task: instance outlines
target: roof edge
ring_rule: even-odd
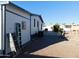
[[[15,4],[10,1],[9,0],[9,4],[10,4],[26,12],[30,14],[32,13],[28,11]]]
[[[31,16],[39,16],[42,22],[44,23],[44,22],[41,15],[35,14],[31,14]]]

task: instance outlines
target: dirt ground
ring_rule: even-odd
[[[71,32],[65,35],[67,37],[67,40],[63,40],[63,37],[59,37],[60,35],[56,33],[48,32],[47,33],[46,32],[44,38],[41,39],[34,42],[33,42],[33,44],[30,46],[30,48],[28,48],[31,52],[29,54],[31,54],[31,55],[38,55],[38,56],[48,56],[48,57],[60,57],[60,58],[78,58],[79,57],[79,32]],[[48,44],[48,45],[42,46],[43,44]],[[24,57],[24,55],[22,55],[18,57]],[[26,57],[27,52],[24,53]],[[38,48],[39,47],[42,46],[42,48]],[[35,50],[35,48],[38,48],[38,50],[37,49]],[[48,42],[52,44],[48,44]],[[31,50],[34,50],[34,51],[31,51]],[[59,42],[57,40],[59,40]],[[39,42],[41,42],[40,44]],[[46,42],[45,42],[46,39]],[[47,42],[47,41],[49,41]],[[55,41],[53,42],[53,41]],[[60,38],[60,39],[59,39]],[[52,42],[51,42],[52,41]],[[36,43],[37,42],[37,43]],[[31,57],[31,56],[30,57]],[[42,57],[41,57],[42,58]]]
[[[79,33],[77,32],[71,32],[68,34],[66,34],[66,36],[68,39],[68,41],[64,41],[57,43],[53,45],[51,45],[45,48],[38,51],[31,53],[37,55],[49,56],[62,57],[68,57],[69,58],[76,57],[74,58],[79,57]]]

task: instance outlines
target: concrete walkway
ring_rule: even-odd
[[[46,58],[49,57],[47,58],[51,57],[49,58],[53,57],[51,58],[56,57],[64,57],[68,58],[73,57],[79,57],[79,37],[78,33],[74,33],[72,32],[66,35],[68,38],[68,39],[65,38],[59,34],[58,34],[54,32],[46,32],[45,31],[44,36],[45,37],[36,39],[33,41],[32,42],[26,49],[26,53],[25,51],[24,54],[18,56],[16,56],[20,58],[20,57],[24,58],[22,57],[27,58],[27,57],[32,58],[36,58],[34,57],[39,58],[44,58],[42,57]]]

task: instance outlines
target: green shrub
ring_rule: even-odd
[[[56,23],[53,27],[53,31],[55,32],[59,32],[60,28],[61,27],[57,24]]]
[[[59,24],[55,24],[52,29],[54,32],[57,32],[61,34],[63,33],[63,29],[59,27],[61,26]]]

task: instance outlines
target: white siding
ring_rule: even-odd
[[[37,20],[35,16],[31,16],[31,35],[32,35],[38,32],[37,25]],[[35,28],[34,25],[34,18],[35,20]]]
[[[7,15],[6,15],[6,19],[7,21],[6,21],[6,31],[7,33],[12,33],[15,32],[15,25],[16,23],[20,23],[21,24],[22,21],[25,21],[26,22],[26,29],[25,30],[22,30],[22,36],[25,40],[22,40],[24,44],[26,42],[30,39],[30,20],[26,19],[22,17],[18,16],[12,13],[9,12],[6,12]],[[23,36],[25,36],[23,37]],[[25,37],[25,38],[24,37]]]
[[[1,49],[1,45],[2,41],[1,43],[1,36],[2,38],[1,33],[1,4],[0,6],[0,51]]]
[[[14,33],[15,32],[15,25],[16,23],[20,23],[21,24],[22,21],[25,21],[26,22],[26,29],[21,31],[22,39],[21,40],[22,40],[22,44],[24,44],[30,40],[30,20],[26,19],[10,12],[6,12],[6,33]],[[8,50],[10,51],[9,49],[8,42],[7,42],[7,52]],[[27,17],[27,16],[26,17]],[[7,40],[8,41],[8,40]]]
[[[37,19],[39,22],[39,31],[42,31],[41,27],[41,23],[43,26],[43,24],[39,16],[38,15]]]
[[[43,24],[39,16],[31,16],[31,35],[36,34],[34,33],[38,33],[38,31],[42,31],[41,26],[41,24]],[[38,30],[37,24],[37,20],[39,23],[39,28]],[[35,28],[34,25],[34,18],[35,20]]]

